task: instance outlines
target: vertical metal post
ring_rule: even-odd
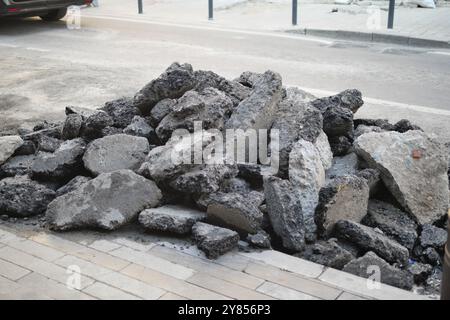
[[[387,28],[389,29],[393,29],[394,19],[395,1],[396,0],[389,0],[389,5],[388,20],[388,24]]]
[[[138,12],[139,14],[143,14],[143,0],[138,0]]]
[[[209,20],[213,20],[213,0],[208,0],[208,16]]]
[[[449,209],[448,216],[448,223],[447,227],[448,231],[448,236],[447,243],[445,247],[444,259],[443,268],[443,274],[441,284],[441,300],[450,300],[450,211]]]
[[[297,25],[298,21],[298,0],[292,0],[292,23],[295,27]]]

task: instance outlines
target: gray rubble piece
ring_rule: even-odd
[[[13,155],[14,156],[15,156],[34,155],[36,151],[36,147],[33,141],[29,140],[24,140],[22,145],[18,148],[16,150]]]
[[[268,213],[274,232],[282,239],[283,247],[290,250],[297,251],[303,251],[305,244],[305,229],[304,220],[300,198],[300,190],[294,184],[287,180],[283,180],[277,177],[267,177],[264,181],[264,191]]]
[[[232,100],[233,106],[237,106],[240,102],[249,96],[251,89],[247,87],[236,81],[231,81],[224,78],[211,71],[206,71],[201,70],[193,72],[197,82],[195,89],[197,91],[201,91],[207,87],[211,87],[219,90],[223,92]]]
[[[322,98],[312,101],[312,105],[317,108],[323,112],[330,108],[335,108],[339,107],[349,109],[355,114],[358,110],[364,103],[362,99],[362,95],[360,91],[356,89],[348,89],[336,95]]]
[[[193,226],[197,222],[206,220],[206,213],[198,210],[176,205],[167,205],[161,207],[143,210],[139,215],[139,222],[149,231],[168,232],[182,235],[189,234]]]
[[[156,133],[161,141],[165,142],[169,140],[173,132],[177,129],[185,129],[192,133],[194,130],[194,121],[200,122],[204,130],[212,129],[223,130],[225,122],[233,110],[233,105],[231,99],[222,92],[214,88],[208,87],[199,92],[195,91],[188,91],[181,97],[173,107],[171,112],[162,119],[156,129]]]
[[[266,71],[255,83],[252,91],[248,97],[239,103],[225,126],[228,129],[241,129],[245,131],[248,129],[270,129],[276,113],[278,109],[278,105],[282,98],[282,80],[280,75],[272,71]]]
[[[197,84],[191,64],[185,64],[173,63],[168,69],[156,79],[144,86],[134,97],[133,105],[141,111],[143,115],[149,114],[153,107],[160,101],[167,98],[175,99],[181,97],[186,92],[193,89]]]
[[[271,132],[277,131],[279,136],[278,143],[274,145],[271,144],[271,149],[279,154],[279,167],[281,177],[287,176],[289,163],[289,155],[296,141],[303,139],[312,143],[315,143],[321,133],[323,133],[322,127],[323,127],[322,115],[319,111],[309,106],[306,100],[295,99],[296,95],[287,95],[280,103],[279,107],[273,122]],[[327,149],[330,149],[329,144]]]
[[[431,274],[433,270],[433,266],[429,265],[430,264],[425,264],[418,262],[414,262],[407,267],[407,271],[412,274],[414,278],[414,282],[417,284],[421,284],[425,282],[426,280]]]
[[[243,234],[250,233],[256,233],[261,227],[263,217],[263,213],[259,209],[259,205],[263,202],[264,196],[260,193],[255,191],[245,196],[235,193],[226,193],[220,192],[209,195],[207,201],[207,209],[208,219],[215,224],[223,226],[237,231]]]
[[[81,129],[83,124],[83,119],[82,115],[76,113],[72,113],[67,115],[63,126],[61,135],[63,140],[69,140],[77,138],[80,134]]]
[[[38,138],[37,151],[53,153],[54,152],[59,148],[63,141],[59,139],[54,138],[47,136],[43,135]]]
[[[64,195],[57,198],[49,204],[46,213],[47,222],[51,229],[64,231],[65,230],[84,228],[98,228],[106,230],[114,230],[136,219],[139,213],[145,209],[157,206],[162,198],[161,192],[153,181],[144,178],[136,174],[130,170],[119,170],[108,173],[104,173],[93,179],[83,184],[78,188]]]
[[[277,168],[272,168],[271,166],[267,166],[258,164],[246,163],[237,163],[238,169],[239,171],[238,176],[246,180],[251,184],[253,188],[262,188],[263,184],[264,177],[273,175],[277,174],[278,170]]]
[[[95,140],[89,144],[83,157],[84,166],[94,175],[96,176],[102,173],[110,172],[121,169],[137,170],[144,161],[147,155],[150,150],[148,140],[142,137],[137,137],[123,134],[114,135],[105,137]]]
[[[212,259],[216,259],[220,256],[229,251],[237,247],[239,239],[239,236],[237,232],[227,229],[215,226],[201,222],[197,222],[192,229],[193,236],[198,248],[204,252],[208,258]]]
[[[134,136],[147,138],[150,142],[150,140],[154,140],[156,136],[156,134],[154,130],[149,124],[146,119],[140,116],[135,116],[132,120],[130,124],[123,130],[123,133]]]
[[[333,179],[341,176],[354,175],[358,174],[359,164],[359,160],[356,154],[352,152],[345,156],[341,157],[334,157],[332,162],[332,166],[326,171],[326,175],[327,179]]]
[[[323,114],[323,129],[329,138],[335,137],[344,136],[352,139],[354,134],[353,113],[351,110],[345,108],[339,107],[334,107],[332,108],[328,108]]]
[[[345,136],[341,136],[333,137],[330,136],[328,137],[331,149],[334,156],[344,156],[353,151],[353,140]]]
[[[304,252],[296,255],[310,261],[332,268],[340,270],[347,264],[355,258],[355,256],[344,248],[340,246],[336,239],[330,239],[327,241],[322,241],[320,240],[313,244],[307,245]]]
[[[249,234],[247,237],[247,242],[252,246],[257,248],[266,249],[270,249],[271,247],[271,240],[270,235],[263,230],[259,230],[256,234]]]
[[[220,164],[222,165],[210,165],[200,166],[190,171],[180,175],[169,183],[170,187],[181,192],[191,194],[210,194],[218,191],[223,180],[237,176],[238,170],[235,165]]]
[[[374,229],[352,221],[345,220],[341,220],[335,223],[335,233],[338,238],[353,243],[365,251],[373,251],[382,258],[391,263],[398,263],[403,266],[406,266],[408,261],[409,255],[408,249],[393,240],[392,240],[382,233],[377,231]]]
[[[96,139],[102,137],[102,133],[105,128],[114,125],[114,120],[109,114],[102,110],[97,110],[87,117],[83,119],[83,123],[80,134],[84,138],[89,140]]]
[[[84,168],[82,158],[86,147],[85,143],[82,139],[78,138],[72,140],[68,140],[61,144],[59,148],[53,153],[47,153],[39,152],[34,161],[32,167],[32,177],[41,180],[63,181],[67,181],[78,175]]]
[[[23,143],[22,137],[18,136],[3,136],[1,137],[0,138],[0,165],[1,165],[6,162]]]
[[[381,132],[386,131],[381,128],[377,126],[369,126],[362,124],[361,124],[357,126],[354,132],[354,137],[355,139],[360,136],[366,133],[375,132]]]
[[[447,241],[447,230],[439,228],[429,224],[422,225],[422,231],[420,235],[420,243],[423,248],[432,247],[443,253],[443,249]]]
[[[369,188],[366,180],[355,176],[341,176],[328,182],[327,185],[320,190],[318,204],[315,213],[314,220],[317,226],[320,235],[326,238],[332,234],[335,223],[340,220],[348,220],[359,223],[367,213],[369,197]]]
[[[432,224],[442,218],[447,213],[449,201],[448,160],[448,154],[443,145],[428,137],[424,132],[415,130],[404,133],[392,132],[368,133],[361,136],[355,141],[355,149],[358,155],[364,159],[371,167],[379,170],[383,181],[386,186],[403,208],[408,212],[421,224]]]
[[[375,169],[364,169],[356,173],[357,176],[366,180],[368,184],[370,191],[370,196],[372,196],[378,192],[382,186],[382,184],[379,171]]]
[[[176,99],[164,99],[160,101],[152,108],[148,117],[150,125],[154,128],[156,128],[159,124],[163,118],[173,111],[174,106],[176,105],[177,101]]]
[[[15,156],[8,159],[4,164],[0,166],[0,178],[7,177],[12,177],[18,175],[27,175],[31,173],[31,168],[33,164],[35,157],[34,155],[24,155],[22,156]]]
[[[85,183],[91,180],[91,178],[90,177],[82,176],[77,176],[71,180],[66,184],[62,187],[58,188],[56,192],[58,197],[75,190]]]
[[[113,120],[113,126],[119,128],[125,128],[131,123],[133,118],[142,114],[133,104],[133,98],[122,97],[122,98],[107,102],[105,104],[101,109],[107,113]]]
[[[303,220],[303,224],[306,234],[307,240],[311,242],[315,240],[317,228],[314,219],[316,208],[319,202],[319,193],[321,189],[325,184],[325,169],[320,155],[316,147],[311,142],[301,139],[295,143],[289,156],[289,180],[294,188],[300,191],[298,195],[302,212]]]
[[[26,176],[18,176],[14,177],[11,177],[0,180],[0,212],[11,216],[24,217],[37,215],[45,212],[47,206],[55,197],[55,192],[43,185],[33,180]]]
[[[385,234],[405,247],[411,252],[418,236],[416,223],[410,218],[408,214],[390,204],[377,200],[370,200],[369,203],[367,216],[363,220],[363,224],[371,227],[380,229]]]
[[[382,283],[407,290],[411,290],[414,284],[414,278],[412,274],[407,271],[399,269],[393,266],[392,266],[373,252],[368,252],[362,257],[352,261],[343,267],[343,271],[365,278],[371,279],[375,279],[374,276],[379,275],[380,278],[378,280]]]

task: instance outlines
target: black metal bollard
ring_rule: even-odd
[[[447,243],[445,249],[444,261],[443,266],[443,275],[441,283],[441,300],[450,300],[450,210],[449,213],[449,218],[447,223],[448,235]]]
[[[209,20],[213,20],[213,0],[208,0],[208,16]]]
[[[388,20],[388,24],[387,28],[389,29],[393,29],[394,19],[395,1],[396,0],[389,0],[389,5]]]
[[[295,27],[297,25],[298,21],[298,0],[292,0],[292,23]]]
[[[139,14],[143,14],[143,0],[138,0],[138,12]]]

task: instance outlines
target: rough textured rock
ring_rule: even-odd
[[[374,169],[365,169],[360,171],[356,174],[356,175],[361,178],[365,179],[367,181],[370,191],[370,196],[374,195],[375,194],[379,191],[381,183],[380,173],[378,170]]]
[[[318,136],[315,142],[314,141],[314,145],[319,155],[322,162],[322,164],[325,170],[327,170],[331,168],[333,161],[333,155],[328,139],[326,135],[323,131],[321,131]]]
[[[270,129],[280,101],[282,97],[282,81],[280,75],[272,71],[266,71],[256,82],[250,95],[238,105],[225,126],[228,129],[240,129],[244,130],[251,129]]]
[[[31,173],[31,168],[34,161],[35,157],[34,155],[26,155],[24,156],[17,156],[10,158],[4,164],[0,166],[0,178],[7,177],[12,177],[18,175],[27,175]]]
[[[319,192],[325,183],[325,170],[319,153],[314,145],[311,142],[301,139],[295,143],[289,156],[289,179],[293,186],[301,192],[298,195],[302,211],[304,228],[305,228],[306,236],[308,241],[314,241],[316,232],[316,225],[314,221],[315,210],[319,200]]]
[[[346,220],[339,220],[335,226],[335,231],[338,238],[349,241],[355,244],[365,251],[373,251],[382,258],[391,263],[398,263],[401,265],[406,265],[410,254],[406,248],[389,238],[385,235],[376,231],[372,228],[362,225],[358,223]]]
[[[343,136],[351,138],[353,137],[353,112],[348,109],[340,107],[334,107],[332,108],[328,108],[323,114],[323,129],[327,136],[332,137],[336,137]]]
[[[49,204],[46,214],[46,218],[49,225],[52,229],[59,230],[65,230],[81,228],[99,228],[107,230],[114,230],[136,218],[143,209],[157,206],[162,196],[160,191],[154,182],[146,179],[134,173],[130,170],[120,170],[102,174],[95,178],[85,183],[75,190],[57,198]]]
[[[314,220],[318,228],[319,233],[323,236],[328,237],[332,233],[335,223],[339,220],[349,220],[355,222],[361,222],[367,211],[369,196],[369,188],[366,180],[353,176],[342,176],[328,182],[326,186],[320,190],[319,197],[319,203],[316,209]]]
[[[426,280],[431,274],[434,268],[430,265],[417,262],[414,262],[408,266],[407,271],[413,275],[414,281],[417,284],[421,284],[426,281]]]
[[[344,156],[348,154],[348,153],[352,151],[353,141],[349,138],[345,136],[340,136],[338,137],[329,137],[328,136],[331,149],[334,156]]]
[[[172,188],[183,193],[200,194],[206,193],[207,194],[218,191],[223,180],[236,176],[238,172],[237,167],[232,165],[208,165],[204,166],[200,166],[195,169],[180,175],[169,183]]]
[[[123,134],[118,134],[116,135],[108,136],[94,141],[89,144],[83,158],[84,165],[92,174],[96,175],[121,169],[128,169],[135,170],[139,168],[150,150],[147,139]]]
[[[62,140],[43,135],[37,139],[37,151],[53,153],[54,152],[59,148],[63,141]]]
[[[414,284],[413,275],[407,271],[396,268],[392,266],[373,252],[367,252],[364,256],[349,263],[343,268],[343,271],[351,273],[364,278],[369,278],[373,279],[376,275],[375,271],[379,271],[380,281],[382,283],[407,290],[411,290]],[[374,266],[380,268],[377,270],[373,269]]]
[[[135,95],[133,104],[145,115],[149,113],[156,104],[160,101],[167,98],[175,99],[181,97],[186,92],[194,88],[196,84],[196,81],[192,67],[190,64],[185,64],[181,65],[178,63],[173,63],[167,70],[156,79],[152,81],[145,86]]]
[[[175,104],[176,106],[177,100],[173,99],[165,99],[160,101],[152,108],[148,117],[150,124],[153,128],[156,128],[159,124],[163,118],[173,111]]]
[[[438,267],[434,268],[431,274],[427,279],[425,283],[425,287],[424,294],[430,294],[439,297],[441,293],[441,282],[443,274],[442,269]]]
[[[237,106],[241,101],[248,97],[251,91],[249,88],[243,85],[236,81],[231,81],[224,78],[210,71],[199,70],[194,72],[195,80],[196,78],[197,84],[194,90],[201,91],[207,87],[211,87],[219,90],[223,92],[232,100],[233,106]]]
[[[108,126],[101,130],[101,136],[104,137],[118,134],[122,134],[123,133],[123,129],[111,126]]]
[[[256,234],[249,234],[247,238],[247,242],[252,246],[258,248],[267,249],[271,248],[271,242],[270,235],[264,231],[263,230],[259,230]]]
[[[300,193],[298,188],[293,184],[287,180],[283,180],[276,177],[267,177],[264,181],[264,192],[266,200],[267,209],[274,232],[282,239],[283,246],[288,249],[296,251],[300,251],[304,249],[305,243],[305,229],[304,220],[300,198]]]
[[[438,251],[435,248],[429,247],[425,249],[424,249],[421,256],[422,260],[423,261],[430,264],[434,266],[440,266],[442,265],[442,261],[441,256]]]
[[[420,235],[420,242],[421,246],[425,248],[428,247],[432,247],[442,252],[445,245],[447,241],[447,231],[429,224],[422,225],[422,231]]]
[[[32,165],[32,177],[39,179],[57,181],[67,181],[78,175],[83,169],[82,157],[85,151],[85,144],[83,140],[80,139],[66,140],[54,153],[38,153]]]
[[[151,143],[157,143],[159,142],[156,136],[156,134],[154,130],[149,124],[145,118],[139,116],[135,116],[132,120],[130,124],[123,130],[123,133],[130,135],[147,138]]]
[[[395,126],[389,123],[390,122],[386,119],[354,119],[354,125],[356,129],[359,125],[363,125],[371,127],[375,126],[378,127],[384,131],[395,131]]]
[[[277,174],[277,170],[270,167],[271,166],[266,166],[257,164],[247,163],[239,163],[237,164],[239,172],[238,176],[246,180],[251,184],[253,188],[262,188],[263,184],[264,177]]]
[[[190,233],[193,226],[196,222],[205,220],[207,215],[203,212],[197,210],[179,206],[168,205],[157,208],[147,209],[140,213],[139,218],[139,222],[147,229],[152,231],[169,232],[179,234],[186,234]]]
[[[310,261],[332,268],[341,270],[348,263],[355,258],[353,254],[348,251],[340,246],[335,239],[331,239],[327,241],[319,241],[313,244],[306,246],[305,251],[299,256]]]
[[[113,126],[120,128],[125,128],[131,123],[133,118],[142,114],[133,104],[133,99],[125,97],[123,97],[112,101],[106,102],[104,106],[101,110],[105,111],[113,120]]]
[[[356,89],[348,89],[336,95],[328,97],[322,98],[312,101],[312,105],[317,108],[323,112],[330,108],[335,108],[339,107],[348,109],[355,113],[364,103],[362,99],[362,95],[360,91]]]
[[[74,113],[67,115],[62,129],[62,139],[67,140],[75,139],[76,138],[80,135],[80,131],[82,127],[83,123],[83,119],[82,115]]]
[[[23,144],[17,149],[16,150],[13,156],[17,156],[34,155],[36,151],[36,147],[33,141],[28,140],[24,140]]]
[[[242,233],[256,233],[261,227],[263,216],[262,212],[258,209],[263,200],[263,195],[259,193],[250,194],[246,197],[236,193],[227,193],[219,192],[209,195],[207,202],[207,207],[208,219],[212,221],[216,224],[219,224]],[[250,196],[255,196],[255,199],[250,200]]]
[[[114,120],[110,115],[104,111],[100,110],[96,110],[96,111],[84,119],[81,131],[81,136],[87,139],[96,139],[102,137],[102,132],[104,128],[114,125]]]
[[[187,129],[191,134],[194,130],[194,121],[200,121],[204,130],[213,129],[223,130],[224,123],[231,113],[233,106],[231,99],[226,96],[223,92],[213,88],[205,88],[201,93],[194,91],[188,91],[179,99],[171,112],[163,118],[156,129],[156,133],[161,141],[166,142],[171,136],[173,131],[177,129]]]
[[[341,176],[354,175],[358,174],[359,162],[358,157],[355,153],[351,153],[347,155],[342,157],[334,157],[331,168],[327,170],[326,175],[327,179],[333,179]]]
[[[418,130],[423,131],[419,126],[412,124],[409,120],[405,119],[403,119],[394,124],[394,130],[401,133],[404,133],[411,130]]]
[[[434,223],[443,217],[447,212],[449,200],[449,185],[447,173],[448,169],[448,155],[443,146],[430,138],[424,133],[420,131],[409,131],[405,133],[389,132],[363,134],[355,142],[356,153],[363,158],[371,167],[379,170],[384,183],[400,204],[421,224]]]
[[[280,171],[279,175],[283,177],[287,176],[289,163],[289,155],[295,142],[301,138],[312,143],[315,143],[320,134],[323,133],[322,126],[323,128],[322,116],[319,111],[309,106],[305,100],[294,99],[294,97],[286,97],[280,104],[275,118],[271,130],[278,130],[279,138],[278,145],[271,146],[274,148],[274,152],[278,152],[279,156],[279,163]]]
[[[39,183],[30,179],[26,176],[18,176],[16,177],[6,178],[0,181],[0,212],[11,216],[26,217],[41,214],[46,210],[47,206],[55,197],[55,193],[54,191]]]
[[[77,176],[68,182],[68,183],[61,187],[57,189],[56,193],[58,197],[70,192],[71,192],[77,189],[82,185],[87,182],[91,180],[91,178],[90,177],[82,176]]]
[[[230,179],[226,179],[221,183],[220,190],[226,193],[238,193],[245,196],[246,195],[253,191],[252,190],[250,183],[243,179],[239,178],[232,178]]]
[[[41,136],[47,136],[58,139],[61,139],[61,133],[62,127],[57,125],[55,125],[50,127],[42,129],[43,130],[34,131],[23,136],[23,140],[28,141],[32,141],[36,147],[38,144],[38,142]]]
[[[227,252],[231,250],[237,246],[239,240],[239,236],[237,232],[227,229],[210,225],[202,222],[198,222],[193,226],[192,231],[194,239],[197,244],[198,248],[205,252],[206,256],[211,259],[215,259]]]
[[[380,229],[385,234],[405,247],[411,252],[418,236],[416,223],[404,212],[395,207],[390,204],[376,200],[371,200],[369,203],[367,216],[363,220],[364,224],[371,227]]]
[[[358,125],[354,132],[354,137],[356,138],[362,135],[363,134],[373,132],[380,132],[384,131],[383,129],[377,126],[369,126],[362,124],[360,125]]]
[[[22,137],[18,136],[2,136],[4,137],[0,137],[0,165],[1,165],[6,162],[23,143]]]

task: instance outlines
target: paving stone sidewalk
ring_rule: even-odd
[[[137,14],[137,0],[108,0],[100,2],[100,7],[83,9],[82,14],[86,16],[99,16],[140,19],[152,22],[164,22],[224,28],[251,30],[255,31],[308,30],[307,34],[323,36],[319,31],[325,30],[334,32],[341,31],[348,31],[369,34],[375,33],[379,39],[385,36],[395,36],[390,39],[384,38],[386,42],[402,43],[401,37],[417,38],[445,42],[450,42],[450,4],[443,4],[435,9],[429,9],[405,6],[396,6],[393,30],[387,29],[388,1],[359,1],[349,5],[339,5],[332,3],[320,3],[311,0],[299,1],[298,14],[298,27],[293,27],[291,23],[291,0],[265,1],[240,1],[230,0],[236,5],[226,5],[227,0],[215,1],[214,20],[208,22],[208,0],[176,0],[166,1],[144,0],[144,14]],[[349,39],[354,39],[355,35],[349,35]],[[420,45],[419,40],[414,43]]]
[[[4,225],[0,225],[0,299],[145,299],[149,300],[160,299],[247,299],[251,300],[274,299],[310,300],[325,299],[329,300],[400,299],[404,300],[428,298],[382,284],[378,289],[368,289],[366,280],[361,278],[271,250],[247,253],[235,251],[227,254],[214,261],[202,257],[200,253],[181,247],[171,247],[162,242],[142,242],[124,237],[119,231],[116,235],[92,232],[53,233],[48,231],[24,230],[17,229]]]

